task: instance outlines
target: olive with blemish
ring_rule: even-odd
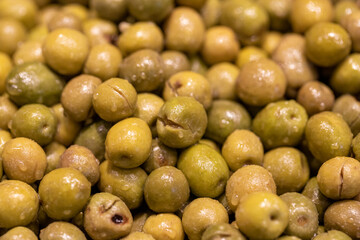
[[[86,207],[84,215],[84,226],[85,230],[93,240],[108,240],[117,239],[130,233],[131,228],[133,223],[133,219],[132,215],[130,211],[124,202],[118,197],[109,193],[97,193],[91,197],[90,201]]]
[[[279,197],[287,204],[289,208],[289,224],[285,230],[285,234],[293,235],[305,240],[306,239],[310,240],[314,235],[317,231],[318,227],[318,213],[315,205],[310,199],[303,195],[299,193],[295,192],[289,192],[284,194]]]
[[[205,77],[200,74],[190,71],[183,71],[177,73],[173,75],[166,81],[165,86],[163,92],[163,97],[165,101],[167,101],[174,97],[183,96],[187,96],[195,98],[199,102],[203,105],[206,110],[211,106],[212,102],[212,96],[211,87],[209,81]]]
[[[114,39],[114,37],[118,35],[118,30],[116,24],[110,21],[104,20],[106,19],[94,18],[89,18],[91,19],[86,19],[83,23],[83,31],[89,40],[90,44],[92,47],[99,44],[107,43],[111,43]]]
[[[347,157],[340,157],[340,156],[328,160],[321,166],[319,170],[317,175],[317,179],[321,193],[327,197],[331,199],[337,200],[342,199],[349,199],[354,197],[360,193],[360,187],[358,183],[360,180],[360,162],[353,158]]]
[[[92,104],[95,111],[103,120],[111,122],[117,122],[128,117],[132,116],[136,108],[137,97],[137,93],[135,89],[127,80],[119,78],[111,78],[98,86],[95,90],[92,96]]]
[[[207,124],[207,116],[203,105],[191,97],[182,97],[175,97],[165,102],[165,103],[160,110],[157,121],[157,130],[159,139],[166,145],[173,148],[184,148],[192,145],[202,138],[205,132]]]

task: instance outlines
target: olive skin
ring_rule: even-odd
[[[239,0],[233,0],[222,3],[221,10],[220,23],[223,25],[228,26],[234,30],[241,42],[247,45],[252,45],[260,42],[260,36],[268,29],[269,25],[269,16],[267,12],[257,1]]]
[[[237,207],[241,202],[243,198],[250,194],[254,192],[268,192],[276,194],[276,185],[274,180],[270,172],[261,166],[255,165],[248,165],[240,168],[232,174],[226,184],[226,188],[225,192],[227,201],[231,210],[236,211]]]
[[[130,55],[126,57],[120,65],[119,74],[120,77],[126,79],[133,85],[137,92],[148,92],[156,90],[162,87],[164,82],[164,65],[163,60],[158,52],[150,49],[141,49],[134,52]]]
[[[77,215],[82,210],[90,196],[91,184],[81,172],[73,168],[58,168],[46,174],[39,184],[39,194],[44,210],[49,217],[58,220],[67,220]]]
[[[310,27],[319,22],[332,21],[334,16],[334,10],[332,4],[330,0],[294,0],[291,9],[290,17],[290,21],[294,31],[300,33],[306,32]]]
[[[237,79],[236,87],[237,95],[244,103],[254,106],[263,106],[271,102],[279,100],[284,96],[286,88],[286,79],[283,71],[278,64],[271,60],[267,59],[261,59],[257,61],[250,62],[243,66]]]
[[[6,91],[9,95],[10,99],[17,105],[23,105],[31,103],[36,103],[43,104],[49,106],[59,102],[60,96],[64,86],[64,82],[44,64],[39,62],[31,62],[19,65],[13,68],[9,74],[6,81]]]
[[[331,110],[333,106],[335,101],[335,97],[333,91],[326,85],[318,81],[310,81],[302,85],[298,92],[296,101],[304,107],[308,114],[310,116],[323,111],[327,111]]]
[[[77,227],[73,224],[66,222],[57,221],[50,224],[45,228],[40,231],[40,240],[58,240],[66,238],[71,239],[86,240],[86,238],[83,232]]]
[[[165,44],[168,50],[175,50],[182,51],[188,53],[195,53],[199,51],[203,42],[205,35],[205,27],[200,15],[193,9],[186,7],[177,7],[171,14],[168,18],[166,22],[164,27],[165,39]]]
[[[0,237],[0,240],[15,240],[19,239],[28,240],[38,240],[37,236],[35,235],[33,231],[32,231],[28,228],[19,226],[11,229],[5,233],[5,234]]]
[[[60,157],[58,166],[61,168],[67,167],[71,167],[77,169],[87,178],[89,182],[93,185],[98,181],[100,173],[99,170],[99,160],[95,158],[95,157],[91,151],[85,147],[77,145],[72,145],[64,151],[64,152]]]
[[[360,69],[359,71],[360,63],[360,53],[353,53],[355,54],[350,54],[347,58],[338,65],[335,70],[331,77],[330,84],[335,91],[339,93],[343,93],[356,94],[360,92]]]
[[[308,118],[306,111],[300,104],[293,100],[287,101],[281,101],[273,102],[269,104],[259,112],[255,117],[252,123],[252,129],[254,133],[258,135],[261,139],[263,143],[265,148],[270,149],[277,147],[284,146],[295,146],[300,143],[303,137],[304,132]]]
[[[264,156],[264,160],[263,165],[272,175],[276,184],[277,188],[277,193],[282,194],[286,192],[297,191],[301,190],[309,179],[310,173],[308,162],[305,155],[300,151],[294,148],[288,147],[280,147],[267,152]]]
[[[342,115],[331,112],[325,111],[320,113],[313,115],[308,121],[305,128],[305,137],[308,143],[309,150],[314,156],[314,157],[322,162],[337,156],[347,156],[349,153],[352,139],[353,135],[348,125],[341,116]]]
[[[234,101],[224,100],[215,100],[208,111],[208,123],[206,131],[205,136],[219,143],[223,143],[230,134],[237,129],[250,129],[251,123],[251,118],[249,114],[245,108],[240,104]]]
[[[242,201],[236,210],[235,215],[236,223],[240,230],[247,236],[252,239],[260,239],[269,240],[278,237],[285,229],[289,221],[289,210],[287,204],[279,197],[275,194],[267,192],[254,192],[244,197]]]
[[[334,23],[328,22],[320,22],[311,27],[305,34],[306,44],[306,49],[305,47],[306,55],[310,61],[319,66],[326,67],[330,67],[335,65],[344,59],[349,53],[351,49],[351,40],[349,35],[345,29],[339,25]]]
[[[177,163],[177,167],[184,173],[189,183],[191,190],[193,194],[199,197],[217,197],[224,192],[225,186],[227,181],[229,177],[229,170],[225,160],[223,158],[217,151],[206,145],[202,144],[197,144],[190,147],[182,152]],[[206,169],[203,168],[207,165]]]
[[[152,171],[146,180],[144,187],[144,194],[145,200],[150,209],[156,212],[174,212],[178,210],[189,198],[190,192],[189,184],[184,174],[178,169],[174,167],[170,166],[165,166],[156,169]]]
[[[360,202],[353,200],[345,200],[336,202],[329,206],[325,212],[324,219],[324,225],[326,229],[334,229],[343,232],[353,239],[360,239],[359,232],[360,232],[360,228],[358,223],[360,222]]]
[[[119,70],[119,66],[122,61],[122,56],[118,48],[110,44],[104,43],[106,44],[100,44],[92,47],[85,63],[84,70],[85,73],[98,77],[104,81],[113,77],[117,77]]]
[[[5,228],[10,228],[22,225],[26,225],[35,220],[39,207],[39,199],[37,194],[35,190],[29,185],[21,181],[15,180],[5,180],[0,183],[0,196],[1,194],[0,202],[1,200],[0,209],[0,227]]]
[[[85,35],[78,31],[68,28],[60,28],[51,32],[46,38],[43,47],[43,53],[47,64],[60,74],[67,75],[73,75],[79,73],[81,70],[89,52],[89,42]]]
[[[135,209],[142,205],[143,200],[144,190],[144,185],[147,178],[146,172],[140,167],[128,169],[119,168],[113,165],[109,160],[106,160],[100,164],[100,178],[98,183],[98,187],[100,191],[110,193],[122,199],[128,207],[130,209]]]
[[[174,0],[156,0],[156,2],[144,0],[126,0],[129,13],[137,19],[141,21],[150,21],[159,22],[163,20],[170,13],[174,6]]]
[[[186,207],[183,214],[182,221],[184,231],[187,235],[190,240],[201,240],[201,235],[205,229],[209,226],[213,224],[222,223],[228,223],[229,219],[228,215],[225,208],[221,204],[221,203],[216,200],[209,198],[197,198],[188,205]]]
[[[298,237],[302,239],[306,239],[310,240],[315,234],[318,228],[318,214],[317,209],[314,203],[307,197],[299,193],[295,192],[287,192],[279,197],[288,205],[289,209],[289,223],[285,230],[285,234],[289,235],[293,235]]]
[[[11,179],[19,180],[30,184],[41,179],[44,175],[47,167],[47,163],[46,156],[44,151],[39,144],[32,140],[27,138],[20,137],[9,140],[4,146],[1,155],[2,163],[4,170],[10,180]]]
[[[106,156],[115,166],[123,168],[133,168],[139,166],[146,161],[150,154],[152,137],[150,129],[146,122],[138,118],[128,118],[119,122],[112,127],[110,129],[106,137],[105,144],[105,152]]]
[[[15,19],[9,18],[1,18],[0,23],[0,34],[3,36],[0,40],[0,51],[9,55],[12,55],[16,50],[19,45],[25,40],[26,36],[26,30],[23,24]]]
[[[161,52],[163,48],[164,42],[164,38],[163,34],[161,30],[157,25],[152,22],[137,22],[124,31],[119,37],[117,44],[121,51],[124,56],[127,56],[138,50],[143,49],[151,49],[157,52]]]
[[[143,231],[146,233],[150,234],[154,237],[158,239],[175,240],[183,240],[184,238],[184,233],[181,220],[179,217],[173,214],[166,213],[164,214],[153,215],[148,218],[147,219],[144,225]]]
[[[66,113],[73,119],[78,122],[83,121],[87,119],[93,115],[93,108],[92,99],[96,88],[101,84],[101,80],[99,78],[86,74],[82,74],[78,76],[71,79],[65,86],[61,94],[61,103],[63,106]]]
[[[24,137],[29,138],[35,141],[40,145],[43,146],[48,144],[54,139],[57,128],[58,120],[53,111],[49,108],[41,104],[28,104],[23,106],[16,112],[11,120],[8,125],[12,133],[16,137]]]
[[[18,109],[16,105],[10,100],[8,95],[1,95],[0,98],[0,115],[2,116],[0,119],[0,129],[7,130],[8,130],[8,124]]]
[[[318,78],[318,74],[313,64],[307,59],[305,51],[306,49],[306,42],[305,37],[299,34],[293,33],[288,33],[283,36],[279,42],[277,47],[272,54],[272,58],[276,63],[280,65],[287,79],[287,88],[296,89],[300,88],[301,86],[310,81],[313,81]]]
[[[264,152],[264,148],[259,137],[255,134],[249,130],[241,129],[243,130],[236,130],[231,133],[227,138],[224,143],[221,150],[222,155],[227,163],[229,167],[233,172],[245,165],[255,164],[256,165],[262,165],[263,163]]]
[[[315,205],[318,211],[319,217],[319,222],[323,222],[324,213],[326,209],[332,202],[332,201],[323,195],[320,190],[319,187],[316,177],[311,177],[305,186],[302,192],[302,194],[311,199],[311,200]]]

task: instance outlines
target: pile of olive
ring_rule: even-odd
[[[360,0],[340,0],[0,0],[0,240],[65,240],[72,239],[115,240],[119,239],[136,240],[245,240],[298,240],[360,240],[360,54]]]

